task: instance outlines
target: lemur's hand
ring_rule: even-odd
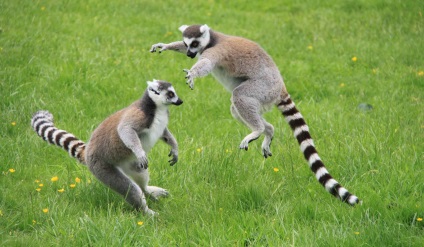
[[[159,49],[158,52],[161,53],[163,51],[167,50],[166,44],[162,43],[158,43],[153,45],[152,46],[150,50],[151,53],[158,51],[156,50]]]
[[[146,155],[144,151],[137,157],[138,163],[138,165],[143,169],[147,169],[148,167],[148,160]]]
[[[173,149],[172,149],[168,155],[168,157],[172,157],[171,156],[173,157],[168,161],[172,167],[175,163],[179,162],[178,161],[178,151]]]
[[[183,70],[186,74],[185,78],[187,79],[186,84],[189,84],[189,86],[193,91],[194,87],[194,79],[192,75],[190,70],[186,69],[183,69]]]

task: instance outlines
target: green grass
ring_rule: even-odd
[[[0,221],[0,246],[421,246],[424,240],[424,222],[416,219],[424,217],[424,106],[424,3],[415,0],[319,1],[270,1],[253,3],[221,1],[108,1],[21,1],[0,2]],[[191,67],[195,61],[177,53],[151,54],[147,51],[153,43],[180,40],[179,25],[205,23],[215,30],[249,38],[261,44],[274,59],[281,71],[288,89],[308,123],[322,158],[337,180],[363,200],[363,205],[352,208],[331,197],[313,177],[287,124],[275,108],[265,116],[277,129],[272,147],[273,156],[265,161],[260,154],[260,140],[251,144],[248,152],[237,150],[239,143],[249,130],[233,119],[229,111],[230,95],[210,76],[197,80],[193,91],[185,84],[182,69]],[[97,181],[88,171],[60,149],[46,144],[30,128],[30,117],[37,110],[46,109],[54,113],[56,125],[87,141],[92,131],[105,117],[135,100],[144,92],[146,81],[154,78],[172,81],[185,104],[171,109],[170,127],[180,144],[180,161],[172,168],[167,163],[168,146],[159,142],[149,155],[151,184],[169,189],[171,196],[158,202],[148,202],[151,208],[160,213],[159,218],[149,219],[131,209],[123,199]],[[365,112],[357,109],[360,103],[372,104],[373,110]],[[57,182],[50,181],[53,176],[60,178]]]

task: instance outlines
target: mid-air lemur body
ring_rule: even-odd
[[[264,139],[262,143],[262,153],[265,158],[271,156],[270,146],[274,132],[274,127],[262,117],[263,113],[269,110],[274,104],[281,111],[290,126],[311,169],[319,181],[330,193],[351,205],[359,203],[358,197],[350,193],[335,180],[329,173],[318,155],[306,124],[301,114],[296,108],[287,91],[278,68],[270,56],[256,43],[245,38],[228,35],[211,30],[207,25],[184,25],[179,28],[183,35],[183,41],[178,41],[167,44],[161,43],[154,44],[151,48],[151,52],[170,50],[184,53],[191,58],[198,56],[198,60],[190,70],[184,69],[188,85],[193,89],[195,78],[205,76],[211,73],[226,89],[232,93],[231,102],[231,114],[253,131],[243,139],[239,147],[247,151],[249,142],[257,139],[264,133]]]
[[[177,95],[172,85],[164,81],[155,80],[148,83],[148,88],[141,98],[130,105],[106,118],[93,132],[89,141],[85,143],[66,131],[55,127],[52,114],[47,111],[39,111],[34,114],[31,121],[31,125],[38,135],[48,142],[61,147],[80,162],[86,165],[96,178],[115,191],[122,195],[128,203],[138,210],[142,210],[146,215],[153,215],[156,213],[147,207],[145,194],[155,199],[169,194],[165,189],[148,185],[149,178],[147,154],[160,138],[172,147],[169,156],[171,156],[170,165],[174,165],[178,160],[178,143],[167,127],[169,118],[168,105],[182,105],[182,101]]]

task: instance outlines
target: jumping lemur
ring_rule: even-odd
[[[198,60],[190,70],[185,69],[187,82],[192,90],[194,86],[194,78],[203,77],[211,73],[228,91],[232,92],[231,103],[231,114],[253,131],[243,139],[239,147],[246,150],[250,142],[259,138],[261,134],[265,135],[262,145],[262,153],[265,158],[271,156],[270,146],[274,132],[274,127],[263,118],[262,114],[270,109],[273,105],[277,106],[294,132],[304,156],[319,182],[332,194],[348,204],[353,205],[359,203],[359,199],[344,188],[330,175],[317,153],[307,125],[303,117],[296,107],[287,91],[279,70],[270,56],[256,43],[245,38],[228,35],[211,30],[207,25],[184,25],[179,28],[183,36],[183,41],[178,41],[167,44],[161,43],[154,44],[149,52],[160,52],[170,50],[184,53],[191,58],[198,56]]]
[[[177,95],[172,85],[166,81],[154,80],[148,83],[147,89],[141,98],[122,110],[118,111],[107,118],[94,130],[87,144],[82,141],[69,132],[56,128],[53,122],[53,115],[47,111],[39,111],[34,114],[31,120],[32,128],[46,141],[61,147],[81,163],[87,166],[94,176],[106,185],[123,196],[130,205],[148,215],[152,215],[156,213],[147,207],[145,193],[155,200],[159,197],[169,195],[165,189],[153,186],[148,186],[149,179],[147,154],[160,138],[172,147],[169,156],[171,156],[170,165],[174,165],[178,160],[178,143],[167,127],[169,118],[168,105],[179,105],[184,103]]]

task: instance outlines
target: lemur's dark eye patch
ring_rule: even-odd
[[[199,43],[198,41],[194,41],[191,43],[191,47],[196,48],[198,47]]]
[[[167,93],[167,96],[168,98],[172,98],[176,95],[174,93],[170,91],[170,92]]]

